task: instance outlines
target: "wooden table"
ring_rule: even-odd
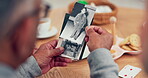
[[[125,37],[133,33],[138,33],[143,20],[142,20],[144,15],[144,11],[142,10],[137,9],[123,8],[119,8],[118,18],[118,22],[116,27],[118,36],[123,37]],[[77,61],[79,62],[74,62],[70,64],[66,67],[62,68],[59,67],[51,69],[47,74],[43,75],[40,77],[38,78],[89,78],[90,73],[88,65],[86,58],[85,60]],[[120,70],[121,69],[127,64],[135,66],[143,69],[142,65],[140,61],[139,55],[136,56],[130,55],[125,54],[120,58],[115,61],[119,66]],[[60,31],[63,21],[65,13],[67,12],[67,9],[62,8],[60,9],[56,9],[51,11],[50,17],[52,20],[52,26],[54,26]],[[42,40],[37,40],[36,47],[38,47],[42,44],[52,40],[58,38],[59,34],[57,34],[57,35],[51,38]],[[146,76],[143,70],[135,77],[138,78],[146,78]],[[108,28],[107,26],[106,28]]]

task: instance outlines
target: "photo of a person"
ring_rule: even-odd
[[[76,58],[78,57],[76,56],[78,56],[80,52],[78,51],[81,49],[81,45],[78,44],[70,41],[68,40],[64,40],[63,42],[62,40],[62,45],[61,46],[65,48],[65,50],[63,54],[64,54],[71,57]]]
[[[74,21],[74,30],[71,36],[70,37],[75,39],[76,41],[77,39],[82,32],[85,27],[86,25],[87,27],[87,17],[88,13],[86,8],[83,8],[80,13],[78,13],[76,17],[75,17],[73,21]]]
[[[61,31],[60,36],[60,37],[65,39],[72,40],[70,41],[75,42],[79,44],[83,44],[82,43],[85,37],[85,33],[86,35],[85,30],[86,26],[89,26],[92,22],[93,17],[94,15],[95,9],[93,7],[89,6],[85,5],[87,6],[83,6],[79,4],[75,5],[78,6],[82,6],[76,9],[74,8],[73,12],[72,13],[67,15],[69,17],[65,18]]]
[[[79,3],[76,3],[71,14],[66,14],[65,17],[64,22],[62,26],[61,32],[59,38],[60,36],[60,39],[58,43],[58,44],[60,47],[64,47],[64,53],[60,56],[70,58],[74,60],[80,60],[84,52],[84,49],[86,45],[84,39],[86,35],[85,30],[86,27],[91,25],[93,18],[96,9],[93,7],[88,5],[84,5]]]

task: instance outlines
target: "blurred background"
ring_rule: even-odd
[[[108,0],[118,6],[131,8],[144,9],[144,5],[146,0]],[[76,0],[44,0],[47,2],[53,7],[51,8],[56,8],[67,7],[69,3],[73,2],[74,1]]]

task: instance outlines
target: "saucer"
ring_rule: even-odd
[[[51,27],[53,28],[47,32],[46,33],[41,35],[37,35],[37,37],[38,39],[47,38],[55,36],[58,32],[58,31],[55,27]]]

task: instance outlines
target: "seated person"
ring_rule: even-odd
[[[0,3],[0,16],[1,14],[0,23],[0,74],[0,78],[32,78],[48,72],[51,68],[59,66],[66,66],[67,64],[68,63],[73,62],[69,59],[58,56],[64,52],[64,48],[60,47],[56,48],[57,44],[57,40],[54,40],[44,44],[40,46],[38,50],[34,55],[32,52],[36,39],[36,34],[39,16],[39,10],[40,0],[1,0]],[[112,58],[111,54],[110,54],[109,50],[111,47],[113,42],[112,35],[107,32],[107,31],[102,29],[99,27],[93,27],[93,26],[90,28],[86,28],[86,32],[88,37],[86,37],[87,44],[91,53],[88,57],[88,62],[90,67],[91,73],[91,77],[94,78],[117,78],[118,76],[118,69],[117,65]]]
[[[0,16],[1,14],[0,23],[0,78],[32,78],[48,72],[51,68],[56,67],[62,66],[62,67],[67,65],[67,63],[72,62],[71,60],[66,58],[60,57],[58,56],[64,52],[64,48],[63,47],[55,48],[57,44],[57,40],[54,40],[44,44],[40,46],[40,47],[35,54],[32,53],[36,39],[36,33],[38,24],[40,3],[41,3],[40,0],[1,0],[0,3]]]

